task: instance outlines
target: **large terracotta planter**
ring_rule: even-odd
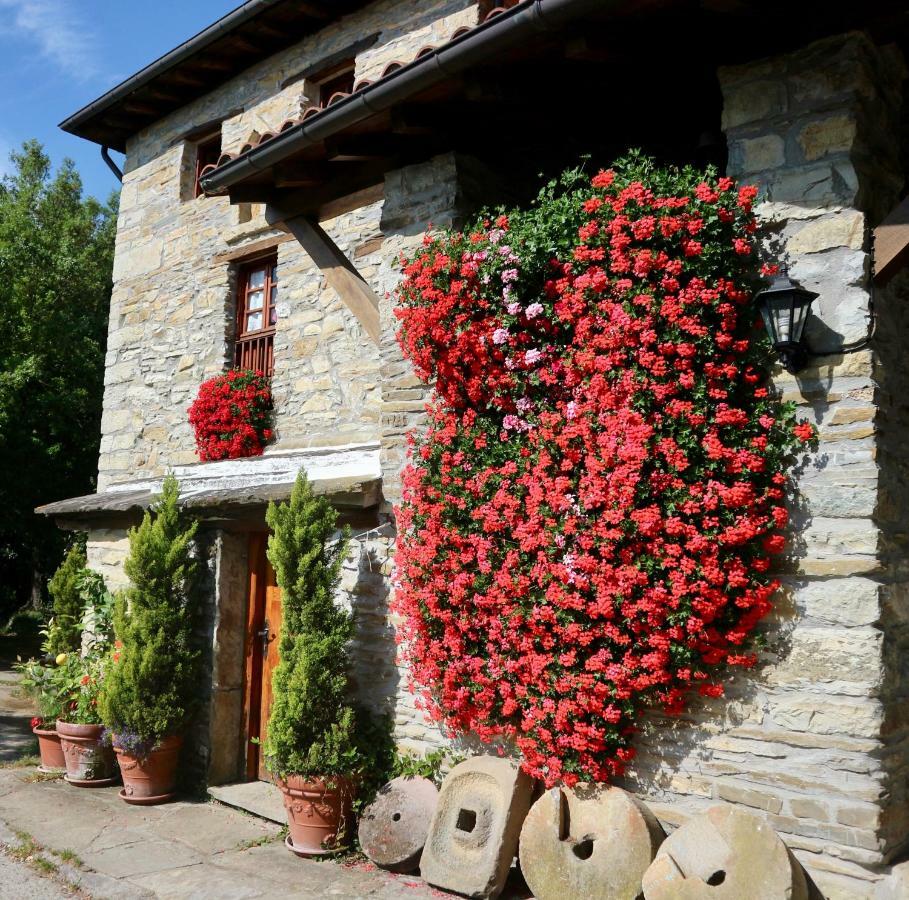
[[[285,808],[287,812],[289,833],[286,842],[288,849],[301,856],[320,856],[335,852],[344,846],[346,837],[353,823],[352,804],[353,792],[352,783],[347,779],[340,778],[324,779],[309,779],[298,776],[290,776],[284,781],[280,780],[276,783],[282,792]]]
[[[65,760],[66,772],[65,778],[70,784],[80,787],[99,787],[114,784],[117,780],[116,764],[113,749],[101,742],[103,726],[66,723],[58,720],[56,726],[60,739]]]
[[[178,760],[183,741],[182,736],[173,736],[162,739],[149,753],[146,758],[139,758],[119,749],[116,750],[117,757],[124,786],[120,793],[121,798],[128,803],[138,805],[153,805],[168,802],[174,798]]]
[[[60,737],[56,730],[47,728],[35,727],[32,731],[38,740],[41,763],[38,770],[48,773],[58,773],[65,770],[65,760]]]

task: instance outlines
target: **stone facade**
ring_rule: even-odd
[[[761,213],[775,254],[788,260],[792,276],[820,295],[807,339],[819,355],[796,377],[777,370],[775,385],[820,427],[821,446],[801,471],[793,508],[792,549],[759,669],[738,676],[722,700],[697,700],[680,720],[649,717],[626,785],[646,799],[668,829],[719,800],[763,813],[830,898],[886,897],[888,866],[907,851],[909,739],[905,708],[909,643],[905,444],[909,374],[900,352],[909,337],[909,279],[900,278],[873,298],[878,328],[871,345],[870,230],[894,204],[902,183],[898,141],[903,63],[896,52],[851,33],[788,55],[719,71],[731,174],[762,187]],[[388,604],[396,536],[393,515],[408,430],[421,426],[426,393],[397,349],[391,301],[399,254],[418,244],[428,224],[449,225],[480,204],[494,202],[489,178],[476,161],[450,153],[386,175],[383,199],[322,224],[381,299],[382,340],[377,348],[299,245],[266,225],[260,208],[216,198],[189,199],[192,160],[186,139],[204,123],[222,120],[223,150],[232,152],[299,112],[311,67],[370,35],[356,59],[357,78],[375,78],[386,65],[477,21],[476,4],[451,0],[422,3],[381,0],[259,65],[137,135],[130,143],[121,204],[109,338],[99,490],[150,478],[196,459],[185,412],[202,380],[224,370],[230,359],[237,259],[266,240],[277,246],[280,285],[275,353],[276,442],[272,452],[380,441],[384,500],[373,521],[355,530],[339,597],[357,612],[354,677],[360,696],[377,710],[392,712],[400,746],[419,752],[443,742],[417,709],[398,663]],[[238,768],[242,649],[245,596],[245,537],[220,528],[207,531],[212,570],[207,638],[213,675],[205,719],[200,719],[200,763],[213,781],[230,779]],[[126,532],[99,528],[90,534],[89,561],[114,585],[121,584]]]
[[[894,204],[901,182],[896,135],[904,66],[897,53],[878,48],[860,34],[819,42],[792,55],[720,71],[731,175],[760,185],[764,201],[759,208],[775,255],[786,260],[793,278],[820,295],[807,339],[818,357],[796,376],[777,370],[774,384],[820,431],[820,447],[799,473],[799,492],[792,502],[791,552],[781,575],[784,584],[773,618],[764,628],[767,644],[758,670],[736,678],[723,701],[699,702],[678,722],[651,718],[627,784],[645,796],[666,824],[674,825],[720,799],[762,811],[829,897],[872,897],[890,861],[902,852],[907,835],[905,784],[905,725],[896,724],[896,702],[906,679],[894,670],[905,627],[889,628],[905,614],[905,544],[886,552],[905,514],[894,501],[893,489],[905,490],[902,461],[882,455],[885,446],[901,440],[909,421],[884,384],[902,385],[906,377],[892,350],[884,361],[882,342],[906,343],[906,321],[875,299],[879,323],[873,346],[846,354],[834,352],[844,345],[860,345],[869,333],[871,311],[869,231]]]

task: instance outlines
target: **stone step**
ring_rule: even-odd
[[[286,815],[280,790],[272,783],[261,781],[247,782],[208,787],[208,796],[221,803],[282,825],[286,824]]]

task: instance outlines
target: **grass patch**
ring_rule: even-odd
[[[80,868],[84,866],[84,864],[80,857],[71,849],[65,849],[61,851],[52,851],[61,861]]]
[[[3,765],[4,768],[15,768],[13,769],[35,767],[40,765],[40,756],[31,752],[27,752],[17,758],[8,762]]]
[[[273,842],[277,840],[280,835],[269,835],[265,834],[257,838],[243,840],[236,845],[235,850],[242,851],[265,845]]]
[[[28,861],[31,866],[42,875],[52,875],[57,873],[57,865],[51,861],[41,856],[33,856]]]

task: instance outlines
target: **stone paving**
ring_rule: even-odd
[[[18,675],[4,666],[0,665],[0,763],[7,762],[18,758],[25,754],[37,751],[37,742],[31,731],[29,721],[36,711],[29,700],[21,695],[18,685]]]
[[[60,780],[39,781],[31,769],[9,768],[0,770],[0,818],[10,829],[30,834],[37,844],[51,851],[73,851],[83,866],[68,868],[67,877],[96,898],[214,898],[236,900],[243,898],[329,897],[378,899],[406,897],[418,899],[448,896],[432,889],[415,877],[391,875],[363,862],[349,863],[300,860],[284,849],[281,827],[211,802],[181,802],[155,807],[128,806],[117,795],[117,788],[77,789]]]

